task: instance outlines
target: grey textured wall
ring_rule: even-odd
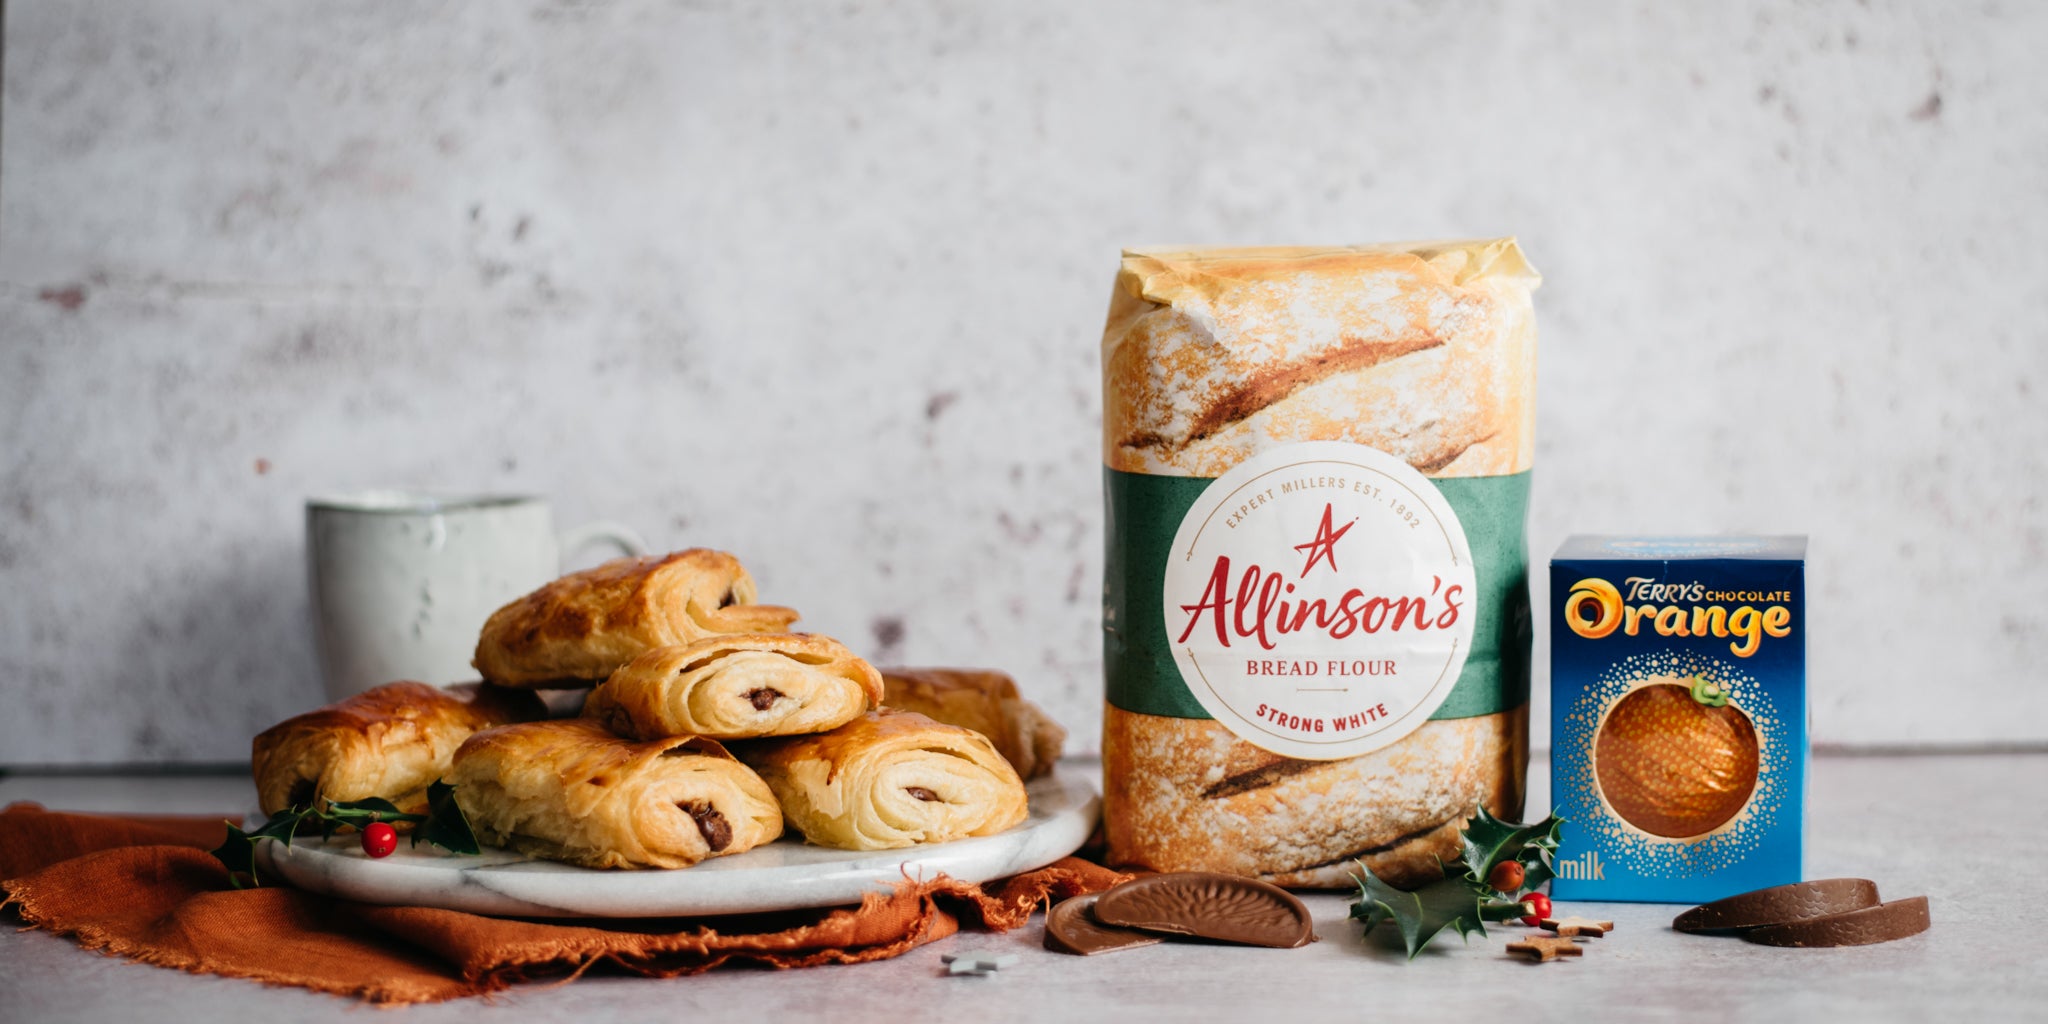
[[[706,543],[740,553],[771,598],[879,659],[1005,665],[1092,748],[1100,699],[1097,338],[1119,246],[1138,243],[1315,242],[1515,232],[1545,273],[1535,556],[1572,531],[1810,531],[1816,737],[1835,744],[2048,739],[2043,564],[2048,308],[2048,6],[2021,4],[1044,3],[275,5],[11,0],[0,114],[0,656],[0,763],[232,759],[257,729],[318,699],[300,541],[305,494],[389,482],[548,492],[564,525],[598,515],[631,521],[664,547]]]

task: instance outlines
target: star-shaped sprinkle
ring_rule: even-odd
[[[992,954],[975,952],[945,954],[941,956],[942,963],[947,964],[949,975],[963,975],[984,976],[1017,963],[1020,958],[1014,954]]]
[[[1560,956],[1583,956],[1583,948],[1570,938],[1546,936],[1531,936],[1522,941],[1508,943],[1505,950],[1512,954],[1522,954],[1537,962],[1548,962]]]
[[[1575,916],[1561,918],[1545,918],[1539,923],[1544,929],[1554,932],[1561,937],[1601,937],[1614,928],[1613,921],[1601,921]]]

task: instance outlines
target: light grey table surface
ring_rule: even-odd
[[[1043,951],[1041,920],[1002,936],[968,931],[887,962],[780,972],[743,968],[666,981],[592,974],[568,985],[528,984],[491,997],[400,1010],[407,1020],[670,1021],[767,1020],[926,1021],[1269,1020],[1274,1022],[1491,1019],[1514,1020],[2045,1020],[2048,1011],[2048,945],[2036,894],[2048,889],[2048,817],[2043,814],[2048,754],[1816,758],[1809,807],[1809,877],[1848,875],[1875,878],[1887,898],[1928,894],[1935,926],[1925,935],[1876,947],[1789,951],[1671,932],[1672,906],[1574,903],[1568,911],[1616,921],[1618,929],[1579,959],[1540,965],[1509,959],[1501,948],[1521,928],[1499,928],[1464,945],[1450,935],[1413,963],[1362,941],[1342,895],[1307,895],[1321,942],[1284,951],[1171,944],[1083,959]],[[92,953],[43,932],[0,928],[0,1021],[102,1021],[137,1017],[164,1024],[260,1019],[307,1021],[388,1019],[355,1000],[146,966]],[[247,780],[222,777],[65,777],[0,776],[0,803],[31,799],[50,807],[98,811],[207,812],[254,802]],[[1018,953],[1022,961],[990,977],[945,977],[939,956],[964,949]],[[1532,764],[1531,813],[1548,806],[1547,764]]]

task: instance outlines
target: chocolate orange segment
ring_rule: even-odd
[[[1749,718],[1733,705],[1709,706],[1698,702],[1689,688],[1673,684],[1655,684],[1634,690],[1613,706],[1595,741],[1596,776],[1603,798],[1618,816],[1642,831],[1668,838],[1685,838],[1706,834],[1726,823],[1743,809],[1756,787],[1761,754],[1756,731]]]
[[[1157,944],[1165,941],[1164,936],[1139,930],[1103,925],[1093,917],[1092,906],[1099,898],[1095,895],[1083,895],[1070,898],[1052,907],[1047,913],[1044,947],[1053,951],[1085,956]]]
[[[1672,921],[1674,931],[1699,934],[1738,934],[1753,929],[1876,907],[1881,902],[1877,885],[1870,880],[1858,878],[1832,878],[1780,885],[1738,894],[1690,909]]]
[[[1212,872],[1184,872],[1141,876],[1103,892],[1092,906],[1093,920],[1102,925],[1197,937],[1225,943],[1295,949],[1314,940],[1310,913],[1298,898],[1278,887],[1252,879]]]

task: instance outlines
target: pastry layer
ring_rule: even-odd
[[[713,740],[686,736],[643,743],[617,738],[593,720],[573,719],[508,726],[474,734],[456,753],[451,774],[457,799],[481,842],[593,868],[685,868],[709,857],[739,853],[779,837],[784,823],[773,795],[760,778]]]
[[[686,645],[704,637],[718,634],[782,632],[799,617],[793,609],[757,604],[754,581],[733,555],[708,549],[691,549],[666,555],[618,559],[589,570],[562,577],[499,609],[488,619],[479,638],[474,663],[485,679],[500,685],[522,687],[587,687],[603,680],[637,656],[656,647]]]
[[[890,849],[997,833],[1023,822],[1027,814],[1027,794],[1018,774],[981,733],[937,722],[917,713],[884,708],[826,734],[751,743],[738,748],[738,754],[759,771],[781,803],[789,824],[816,845],[855,850]]]
[[[545,709],[532,694],[473,683],[444,689],[417,682],[404,681],[387,684],[283,721],[256,736],[252,744],[252,770],[263,814],[273,814],[287,808],[383,797],[410,814],[425,811],[427,786],[447,771],[455,751],[474,731],[544,717]]]
[[[940,668],[892,668],[881,671],[885,686],[884,703],[890,707],[916,712],[943,723],[971,729],[987,737],[1023,779],[1029,780],[1050,772],[1061,751],[1067,731],[1034,704],[1023,699],[1010,675],[996,670]]]
[[[644,740],[683,735],[733,739],[818,733],[846,724],[882,701],[884,680],[875,668],[832,638],[810,634],[745,634],[707,637],[684,647],[659,647],[632,660],[591,693],[582,712],[621,736]]]

